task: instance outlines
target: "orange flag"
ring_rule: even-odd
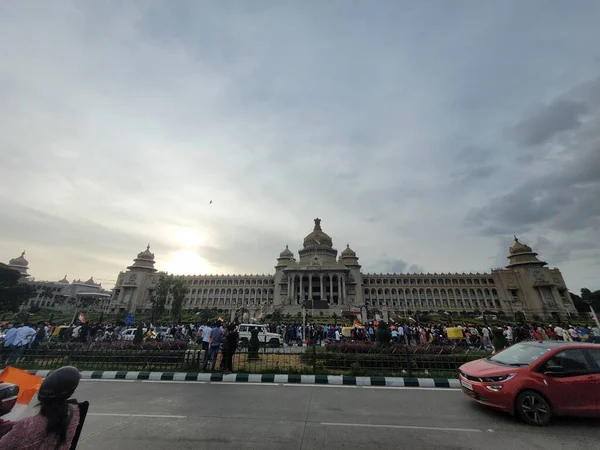
[[[0,381],[17,385],[19,388],[19,392],[17,400],[17,405],[28,406],[32,399],[38,392],[43,380],[41,377],[34,375],[20,369],[10,367],[6,367],[0,374]]]

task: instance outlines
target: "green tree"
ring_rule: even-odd
[[[151,294],[151,303],[152,307],[151,312],[152,321],[155,321],[164,314],[166,302],[173,279],[173,277],[169,275],[161,275],[155,285],[153,290]]]
[[[283,308],[281,307],[279,308],[275,308],[270,316],[270,321],[275,324],[281,324],[284,318],[283,312]]]
[[[24,283],[18,283],[21,276],[19,272],[8,268],[9,267],[1,263],[0,268],[0,312],[17,312],[26,301],[35,295],[35,291],[32,286]]]
[[[173,299],[171,311],[174,321],[178,323],[181,321],[181,313],[183,301],[189,290],[187,282],[184,279],[178,278],[172,280],[170,288],[170,293]]]
[[[332,316],[334,320],[334,325],[337,326],[337,322],[338,316],[336,312],[335,311],[332,315]]]
[[[390,345],[392,337],[391,331],[387,323],[383,321],[379,321],[378,323],[376,337],[377,344],[380,346],[386,346]]]

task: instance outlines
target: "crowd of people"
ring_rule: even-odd
[[[508,344],[525,340],[555,340],[593,342],[600,343],[600,328],[595,325],[587,327],[536,324],[516,325],[476,325],[468,323],[453,324],[419,323],[405,324],[389,323],[391,341],[413,345],[452,345],[493,350],[495,337],[502,335]],[[19,359],[27,349],[35,349],[42,343],[53,337],[60,342],[112,342],[124,339],[124,332],[132,329],[129,325],[97,324],[83,323],[57,326],[52,324],[41,323],[34,327],[27,323],[13,325],[4,323],[0,328],[2,360],[7,366]],[[232,372],[232,357],[239,345],[239,334],[235,323],[227,324],[220,320],[209,324],[181,324],[155,325],[148,323],[141,325],[143,332],[142,339],[162,342],[174,340],[203,346],[204,354],[204,367],[208,365],[220,350],[223,354],[223,372]],[[361,324],[356,321],[350,327],[337,324],[274,324],[268,325],[271,332],[279,334],[284,346],[321,345],[351,341],[373,342],[377,340],[378,321]]]

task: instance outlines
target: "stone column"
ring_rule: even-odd
[[[299,288],[297,300],[297,304],[301,304],[301,300],[303,299],[303,276],[301,273],[299,276]]]
[[[312,281],[313,275],[311,274],[313,273],[309,274],[309,282],[308,299],[311,300],[312,300]]]
[[[342,304],[345,304],[346,296],[346,281],[345,277],[342,281]]]
[[[289,298],[290,304],[294,304],[295,296],[295,282],[296,274],[292,275],[290,282],[291,289],[290,290],[290,296]]]
[[[326,299],[324,295],[324,286],[323,279],[323,275],[321,272],[320,277],[320,300],[322,301]]]
[[[338,305],[342,303],[342,290],[341,288],[342,284],[341,277],[342,276],[338,275]]]
[[[330,302],[333,302],[333,275],[331,274],[329,274],[330,288]]]

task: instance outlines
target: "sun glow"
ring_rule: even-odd
[[[207,243],[208,241],[208,236],[203,231],[196,228],[176,226],[178,227],[170,227],[166,232],[168,238],[173,245],[187,249],[195,249]]]
[[[211,267],[202,257],[192,250],[181,250],[171,254],[165,268],[168,272],[179,275],[185,275],[206,274],[211,272]]]

